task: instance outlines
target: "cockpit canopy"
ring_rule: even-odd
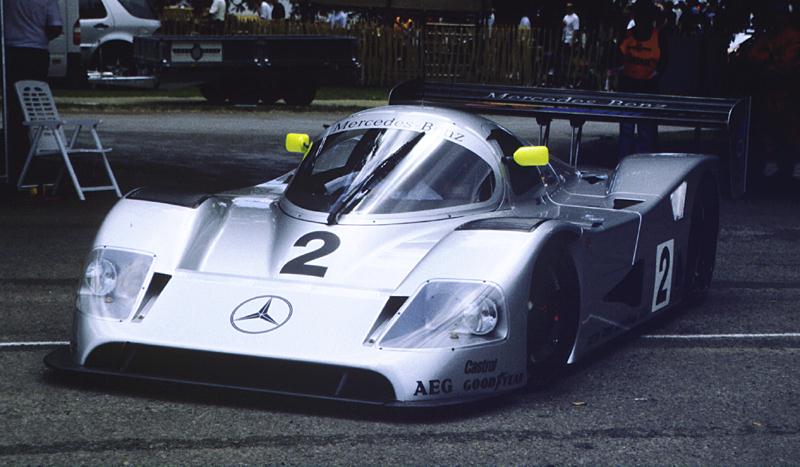
[[[328,214],[329,223],[336,223],[339,217],[350,213],[362,215],[380,215],[487,207],[497,200],[498,174],[486,157],[479,156],[474,150],[436,131],[425,131],[389,126],[351,129],[329,133],[320,141],[316,142],[299,167],[286,192],[286,198],[293,204],[304,209]],[[489,144],[482,146],[491,152]]]

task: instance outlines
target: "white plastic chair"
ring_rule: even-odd
[[[50,89],[47,83],[38,81],[20,81],[15,85],[25,120],[24,125],[29,128],[31,144],[17,185],[18,189],[30,188],[38,185],[25,185],[24,181],[34,157],[58,155],[62,157],[66,169],[80,200],[85,200],[84,192],[105,191],[114,191],[118,197],[122,195],[106,155],[112,149],[103,147],[96,130],[101,121],[96,119],[81,119],[66,121],[60,118]],[[95,155],[101,158],[111,185],[93,186],[81,186],[70,158],[76,155]],[[74,148],[81,130],[88,127],[94,142],[94,148]],[[65,125],[75,126],[70,138],[66,140]],[[63,168],[53,185],[57,189],[63,176]]]

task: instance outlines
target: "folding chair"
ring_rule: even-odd
[[[103,147],[96,130],[101,122],[96,119],[62,120],[59,115],[50,89],[47,83],[38,81],[20,81],[15,85],[25,120],[24,125],[29,127],[31,144],[17,185],[18,189],[30,188],[38,185],[25,185],[24,181],[33,159],[42,156],[61,155],[65,166],[60,172],[54,184],[55,190],[59,187],[65,168],[81,201],[85,200],[84,192],[105,191],[115,191],[118,197],[122,195],[106,155],[112,149]],[[100,155],[111,185],[95,186],[81,186],[76,174],[70,158],[76,155]],[[79,135],[84,126],[88,128],[94,142],[94,148],[74,148]],[[64,125],[74,125],[75,129],[67,142]]]

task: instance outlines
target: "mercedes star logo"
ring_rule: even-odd
[[[284,298],[276,296],[267,295],[252,298],[238,305],[230,315],[230,323],[238,331],[249,334],[259,334],[269,332],[274,330],[285,324],[291,316],[293,311],[291,304]]]

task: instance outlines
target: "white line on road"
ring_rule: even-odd
[[[782,338],[800,338],[800,333],[756,333],[752,334],[740,333],[734,334],[701,334],[679,335],[672,335],[668,334],[660,335],[643,335],[642,338],[647,339],[699,340],[706,339],[759,339]]]
[[[65,341],[34,341],[32,342],[12,342],[4,343],[0,342],[0,348],[7,348],[30,347],[60,346],[69,345],[69,342]]]
[[[800,338],[800,333],[735,333],[733,334],[694,334],[682,335],[672,334],[642,335],[641,338],[646,339],[681,340],[728,339],[732,340],[739,339],[771,339],[794,338]],[[69,345],[69,341],[29,341],[25,342],[0,342],[0,348],[44,347]]]

